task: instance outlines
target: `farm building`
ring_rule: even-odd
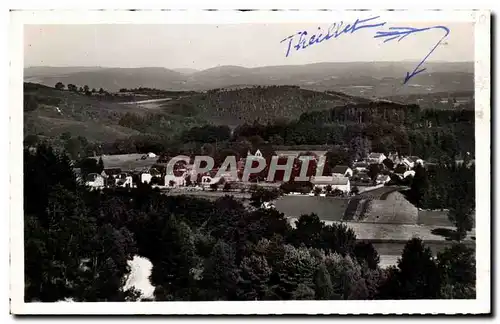
[[[333,181],[331,185],[332,186],[332,190],[340,190],[346,193],[349,193],[351,188],[350,187],[350,182],[349,178],[345,177],[333,177]]]
[[[332,190],[337,189],[347,193],[350,192],[350,182],[348,177],[342,176],[316,176],[311,178],[310,182],[314,185],[315,188],[320,188],[324,191],[327,186],[331,186]]]
[[[357,161],[359,162],[355,162],[353,166],[354,170],[354,171],[359,172],[364,172],[368,171],[368,168],[369,164],[363,161]]]

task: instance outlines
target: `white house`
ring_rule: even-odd
[[[132,176],[126,173],[122,173],[117,177],[115,179],[115,185],[121,187],[132,187],[133,185],[133,181]]]
[[[373,164],[382,164],[382,162],[387,158],[383,153],[379,153],[371,152],[366,159],[368,163]]]
[[[151,181],[153,177],[157,177],[161,176],[161,174],[157,169],[153,168],[152,168],[147,172],[141,173],[141,180],[140,178],[141,183],[145,183],[149,184]]]
[[[140,178],[141,183],[144,183],[149,184],[151,182],[152,176],[149,172],[147,173],[142,173],[141,176],[141,180]]]
[[[85,185],[90,187],[93,189],[97,189],[104,188],[104,179],[100,174],[94,173],[89,173],[86,178]]]
[[[333,176],[337,176],[352,177],[353,173],[353,170],[347,166],[343,165],[336,165],[332,170],[332,174]]]

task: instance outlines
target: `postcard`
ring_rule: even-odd
[[[203,315],[328,314],[486,314],[491,312],[490,201],[490,11],[411,10],[279,11],[180,11],[70,11],[12,11],[10,12],[10,157],[12,162],[10,171],[11,313],[16,315],[115,314]]]

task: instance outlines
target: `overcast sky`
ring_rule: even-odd
[[[386,30],[390,26],[408,26],[420,28],[439,24],[426,23],[421,25],[390,23],[384,27],[358,30],[353,34],[344,34],[299,51],[290,53],[289,57],[285,57],[287,42],[279,43],[284,39],[301,31],[307,31],[310,36],[321,27],[324,31],[328,30],[329,24],[269,24],[209,25],[25,25],[24,66],[92,66],[115,67],[154,67],[203,69],[221,65],[236,65],[248,67],[325,62],[381,61],[422,60],[445,33],[441,30],[431,30],[411,35],[400,42],[392,41],[384,44],[382,39],[372,38],[377,30]],[[443,43],[429,56],[428,61],[474,61],[474,42],[473,25],[464,23],[447,23],[450,33]]]

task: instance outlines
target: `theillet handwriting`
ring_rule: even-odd
[[[386,26],[387,22],[379,21],[380,16],[376,16],[365,19],[357,19],[352,23],[336,22],[330,25],[327,31],[318,27],[317,32],[310,34],[305,30],[289,36],[279,42],[287,44],[285,55],[288,58],[295,49],[295,52],[304,50],[311,46],[316,45],[334,38],[335,39],[343,35],[347,35],[352,34],[362,29],[373,29]],[[427,69],[422,67],[425,62],[449,34],[450,30],[444,26],[439,25],[424,28],[402,27],[390,27],[385,31],[377,30],[373,38],[385,38],[384,43],[397,40],[399,42],[410,35],[422,32],[438,29],[446,32],[437,42],[417,65],[413,71],[407,72],[403,83],[405,84],[414,76],[426,70]]]

